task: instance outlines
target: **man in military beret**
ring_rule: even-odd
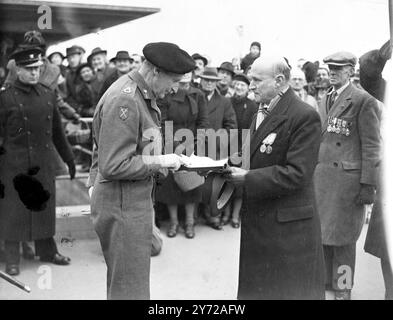
[[[357,58],[350,52],[338,52],[325,58],[324,62],[329,66],[331,87],[321,101],[320,112],[322,123],[322,138],[318,162],[314,176],[318,210],[321,220],[326,270],[326,288],[335,291],[335,296],[337,300],[350,299],[354,276],[355,266],[356,243],[363,227],[365,215],[365,206],[374,202],[376,183],[380,160],[380,120],[381,112],[375,99],[366,92],[357,88],[351,84],[350,78],[353,74]]]
[[[95,185],[91,197],[91,210],[95,229],[99,237],[107,266],[107,299],[150,299],[149,283],[153,212],[152,191],[155,176],[159,173],[171,168],[177,170],[182,163],[181,157],[175,154],[162,155],[162,140],[160,130],[160,111],[156,103],[156,98],[164,98],[180,80],[182,76],[195,68],[195,62],[187,53],[172,43],[159,42],[147,44],[142,51],[146,59],[138,71],[132,71],[119,79],[107,90],[97,105],[93,121],[93,138],[95,147],[92,166],[88,186]]]
[[[68,166],[71,179],[75,176],[75,168],[72,151],[66,139],[61,123],[60,115],[56,106],[56,96],[54,92],[39,82],[42,50],[39,48],[21,47],[10,56],[15,60],[17,79],[0,92],[0,146],[3,151],[0,155],[0,179],[4,185],[4,196],[0,201],[0,239],[5,241],[5,250],[6,272],[12,275],[19,275],[19,250],[20,242],[35,240],[36,254],[42,261],[62,265],[70,264],[70,258],[63,256],[59,254],[53,237],[55,233],[55,166],[51,164],[55,147],[62,159]]]

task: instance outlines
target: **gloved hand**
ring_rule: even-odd
[[[47,202],[50,197],[49,191],[45,190],[43,186],[39,180],[33,176],[41,170],[37,167],[34,167],[29,170],[27,174],[22,173],[15,176],[13,180],[14,187],[18,194],[20,199],[27,209],[34,211],[41,211],[46,208]]]
[[[68,160],[67,164],[70,177],[71,180],[74,179],[76,172],[75,164],[73,160],[69,161]]]
[[[358,205],[365,205],[374,203],[375,199],[375,188],[373,185],[365,184],[361,184],[361,188],[356,201]]]

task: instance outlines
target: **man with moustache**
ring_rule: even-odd
[[[93,121],[93,137],[95,149],[90,177],[94,184],[91,200],[91,211],[95,229],[99,237],[107,267],[107,299],[150,299],[149,281],[150,271],[150,258],[152,247],[152,236],[153,210],[152,192],[155,176],[164,170],[171,169],[177,170],[182,163],[181,157],[175,154],[162,155],[162,141],[160,129],[160,111],[156,103],[156,98],[163,98],[180,80],[184,74],[196,68],[193,59],[175,44],[163,42],[147,44],[142,51],[146,59],[138,71],[133,71],[122,77],[107,90],[97,105]]]
[[[324,299],[323,257],[321,239],[320,223],[316,208],[312,178],[317,161],[321,126],[319,115],[313,108],[300,100],[289,86],[291,68],[285,58],[278,56],[256,58],[251,68],[251,79],[250,90],[254,91],[256,102],[260,104],[257,115],[251,124],[249,148],[245,147],[243,151],[243,158],[249,160],[249,168],[246,162],[242,168],[230,167],[227,179],[238,186],[243,186],[244,197],[241,236],[238,299]]]

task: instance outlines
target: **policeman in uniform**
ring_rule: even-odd
[[[21,241],[35,241],[36,253],[42,261],[63,265],[70,264],[70,258],[63,256],[59,254],[53,237],[55,233],[55,166],[53,162],[54,146],[63,160],[68,166],[71,179],[75,174],[75,168],[72,151],[67,141],[61,125],[60,115],[56,105],[56,94],[50,89],[39,83],[42,49],[22,46],[14,52],[11,57],[15,60],[17,79],[0,93],[0,146],[2,150],[0,154],[0,179],[3,183],[4,191],[0,200],[0,239],[5,241],[5,250],[6,272],[12,275],[19,275],[19,245]],[[35,203],[42,195],[47,193],[48,197],[43,199],[42,203]]]
[[[94,187],[91,199],[91,211],[95,228],[100,240],[107,267],[107,299],[150,299],[149,283],[153,212],[152,192],[154,181],[153,176],[167,168],[178,169],[182,163],[181,157],[175,154],[161,155],[162,141],[160,130],[160,111],[156,103],[156,98],[163,98],[184,75],[195,68],[195,61],[175,44],[159,42],[146,45],[143,50],[146,60],[138,71],[133,71],[119,78],[105,93],[97,105],[93,121],[93,137],[98,159],[93,158],[92,169],[97,171],[89,176],[94,177]]]
[[[373,203],[380,160],[380,121],[381,111],[375,99],[365,91],[359,89],[351,84],[350,78],[353,74],[357,59],[351,52],[338,52],[325,58],[324,62],[329,66],[331,87],[321,101],[320,112],[322,123],[322,139],[319,154],[319,160],[314,174],[318,210],[321,220],[326,270],[326,288],[335,292],[335,299],[344,300],[350,299],[350,295],[353,284],[355,265],[356,243],[363,227],[365,215],[365,205]]]

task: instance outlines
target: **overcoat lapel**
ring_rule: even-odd
[[[267,136],[284,122],[288,119],[286,113],[289,106],[289,103],[293,97],[294,93],[293,93],[292,89],[288,89],[287,91],[279,101],[272,111],[270,115],[266,117],[256,131],[251,127],[252,134],[250,144],[250,155],[251,157],[258,148],[260,144]],[[255,128],[256,117],[252,123],[252,125]]]

